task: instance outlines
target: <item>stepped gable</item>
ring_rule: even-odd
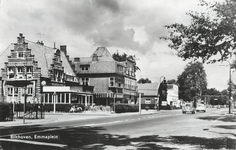
[[[35,60],[38,61],[38,65],[41,69],[42,70],[41,72],[43,77],[49,77],[48,72],[48,71],[51,67],[51,63],[52,65],[53,63],[54,54],[58,51],[60,51],[61,58],[60,56],[62,63],[63,68],[64,66],[64,73],[66,73],[68,75],[77,76],[74,73],[72,68],[71,67],[69,62],[68,61],[65,53],[57,49],[48,47],[40,44],[29,41],[27,41],[28,43],[28,45],[31,50],[31,54],[34,55],[35,55]]]
[[[53,48],[45,46],[39,43],[36,43],[31,41],[25,40],[25,41],[28,45],[28,47],[31,51],[31,55],[34,55],[34,60],[38,62],[38,67],[42,69],[41,70],[42,77],[49,77],[49,71],[51,68],[51,66],[53,63],[54,54],[58,52],[58,50],[61,56],[62,65],[64,69],[64,73],[65,73],[68,75],[76,76],[74,73],[66,56],[66,54],[58,49]],[[4,52],[0,54],[0,77],[1,75],[1,69],[4,68],[5,68],[5,62],[8,62],[8,56],[11,56],[11,51],[14,50],[14,45],[18,43],[12,44],[10,44]]]

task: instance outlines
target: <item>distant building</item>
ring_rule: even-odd
[[[106,47],[98,47],[94,53],[90,57],[86,57],[74,58],[75,70],[77,71],[77,75],[80,76],[80,82],[84,85],[89,85],[94,86],[94,95],[95,93],[94,101],[96,105],[108,105],[115,102],[118,103],[130,103],[136,101],[137,98],[136,93],[136,83],[135,68],[134,63],[128,60],[121,62],[115,61],[112,56],[109,52]]]
[[[150,107],[154,107],[153,108],[157,106],[158,102],[158,91],[159,83],[155,82],[156,83],[149,83],[141,84],[137,84],[138,92],[138,93],[142,93],[141,96],[141,103],[143,106],[143,104]]]
[[[181,101],[179,99],[179,95],[178,86],[174,84],[167,84],[167,104],[172,106],[179,107],[181,106]]]
[[[156,83],[149,83],[141,84],[137,84],[138,89],[138,93],[142,93],[141,102],[143,104],[155,104],[157,107],[159,97],[158,93],[159,83],[155,82]],[[179,100],[178,91],[178,86],[174,84],[167,84],[167,101],[162,101],[162,106],[166,106],[168,105],[173,106],[180,107],[181,101]]]
[[[79,83],[79,79],[74,71],[74,65],[69,61],[69,57],[67,54],[66,46],[61,46],[60,49],[52,48],[45,46],[43,42],[37,42],[37,43],[26,40],[22,33],[18,37],[16,43],[10,45],[0,56],[0,69],[1,67],[0,76],[0,101],[9,102],[24,103],[24,101],[29,102],[35,103],[40,102],[47,104],[53,103],[55,99],[57,103],[68,104],[73,103],[77,103],[88,104],[93,102],[93,87],[88,85],[84,86]]]

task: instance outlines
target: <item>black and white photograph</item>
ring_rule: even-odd
[[[236,150],[236,0],[0,0],[0,150]]]

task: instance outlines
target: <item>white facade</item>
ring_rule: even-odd
[[[179,92],[178,87],[178,86],[174,84],[168,84],[167,87],[167,94],[168,92],[167,97],[167,102],[168,104],[173,106],[180,107],[181,103],[180,99],[179,101],[179,97],[178,90]]]

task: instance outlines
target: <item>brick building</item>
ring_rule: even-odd
[[[113,59],[107,48],[103,47],[98,47],[94,53],[90,57],[86,57],[74,58],[75,69],[77,72],[77,76],[80,76],[80,82],[85,85],[89,85],[94,86],[94,102],[98,105],[108,105],[114,102],[119,103],[131,103],[131,101],[136,101],[137,97],[136,85],[135,66],[133,62],[128,60],[122,62],[118,62]]]
[[[79,79],[74,71],[74,65],[69,61],[69,57],[67,54],[66,46],[60,46],[60,49],[47,47],[41,42],[33,42],[26,40],[22,33],[17,38],[17,42],[9,46],[0,56],[0,69],[1,67],[0,76],[0,101],[22,103],[25,101],[35,103],[33,102],[53,103],[54,99],[58,103],[68,104],[69,103],[80,103],[88,105],[93,102],[93,87],[88,85],[84,86],[79,83]]]

